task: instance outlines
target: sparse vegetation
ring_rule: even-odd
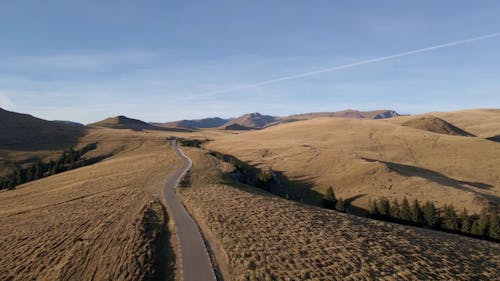
[[[489,212],[484,208],[479,215],[468,215],[467,210],[464,209],[459,217],[452,205],[446,205],[440,210],[436,208],[432,202],[428,201],[423,205],[416,200],[410,208],[407,198],[404,198],[401,207],[396,198],[392,203],[386,198],[381,197],[377,200],[370,200],[369,206],[369,214],[371,218],[405,224],[430,228],[437,230],[452,232],[500,242],[499,235],[500,224],[497,211],[493,210]]]
[[[224,174],[214,157],[206,157],[203,151],[187,148],[186,153],[194,162],[192,173],[193,182],[191,188],[179,190],[179,196],[209,238],[214,240],[219,247],[212,247],[226,266],[225,272],[228,280],[360,280],[364,279],[403,280],[425,279],[440,280],[467,280],[494,279],[498,272],[500,244],[417,228],[409,228],[402,225],[381,222],[309,206],[280,198],[258,189],[235,184],[231,186],[220,177]]]
[[[164,139],[150,134],[122,130],[117,132],[110,129],[91,130],[87,138],[100,143],[99,147],[87,153],[92,158],[115,150],[115,155],[106,161],[27,183],[21,188],[7,192],[0,192],[0,254],[0,280],[174,280],[176,261],[167,227],[168,217],[162,205],[151,194],[158,194],[165,176],[178,167],[179,160]],[[71,158],[61,162],[61,167],[70,166]]]
[[[82,156],[88,152],[96,148],[96,144],[94,143],[86,146],[79,150],[75,150],[72,148],[62,153],[60,157],[55,160],[52,160],[47,164],[37,161],[28,168],[24,169],[16,168],[14,173],[0,181],[0,189],[15,189],[16,186],[45,177],[67,171],[97,162],[103,158],[87,159]]]

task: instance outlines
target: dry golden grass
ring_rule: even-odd
[[[90,142],[98,142],[98,148],[91,153],[102,154],[113,152],[114,156],[100,163],[70,171],[25,184],[12,191],[0,192],[0,253],[0,280],[142,280],[165,276],[174,277],[175,260],[169,241],[169,233],[166,227],[168,216],[156,196],[166,175],[178,167],[180,163],[163,135],[146,132],[142,133],[121,130],[95,129],[83,138],[80,145]],[[161,258],[166,264],[158,264]]]
[[[229,186],[219,180],[224,165],[196,149],[186,149],[193,160],[192,176],[192,187],[178,191],[181,199],[200,224],[209,239],[227,280],[493,280],[500,275],[500,244],[448,234],[371,220],[295,203],[250,188]]]
[[[354,199],[353,206],[367,207],[368,199],[382,196],[400,199],[405,196],[410,200],[417,199],[421,201],[432,200],[439,206],[452,203],[458,209],[466,208],[473,213],[488,205],[500,203],[500,147],[497,143],[479,138],[444,135],[399,125],[407,121],[407,117],[394,120],[362,120],[335,118],[323,118],[278,125],[258,131],[247,132],[236,135],[219,135],[214,141],[207,144],[206,148],[229,154],[259,167],[270,167],[274,170],[283,172],[291,181],[290,187],[311,188],[321,194],[332,184],[338,197]],[[481,134],[480,130],[470,127],[464,127],[473,133]]]
[[[428,114],[441,118],[477,136],[485,138],[497,135],[500,135],[500,109],[471,109],[467,110],[463,110],[450,112],[432,112]],[[400,123],[405,122],[403,121],[418,118],[422,115],[416,115],[414,116],[400,117],[386,120],[387,122]]]

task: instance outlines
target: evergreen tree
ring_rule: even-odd
[[[433,203],[429,201],[427,201],[425,205],[422,207],[423,219],[424,223],[429,226],[433,227],[437,226],[438,222],[437,210],[436,209]]]
[[[18,169],[16,169],[15,172],[15,186],[20,185],[24,183],[22,172]]]
[[[26,170],[26,182],[29,182],[33,180],[34,178],[35,168],[35,164],[34,164],[30,166],[31,167]]]
[[[419,203],[417,199],[415,199],[413,204],[411,208],[411,221],[415,223],[416,224],[422,224],[423,222],[423,213]]]
[[[390,214],[390,204],[388,199],[384,198],[380,198],[377,204],[377,209],[379,214],[383,217],[388,218]]]
[[[460,231],[465,234],[470,234],[471,232],[472,223],[472,219],[468,214],[467,210],[464,208],[460,215],[460,225],[461,223]]]
[[[479,225],[479,219],[477,216],[473,221],[471,228],[471,234],[477,236],[481,236],[485,233],[481,233]]]
[[[474,221],[473,226],[472,224],[471,234],[484,237],[487,236],[488,232],[489,220],[488,215],[486,211],[486,209],[483,209],[480,214],[478,218]]]
[[[369,215],[372,217],[378,217],[379,215],[378,211],[377,204],[376,200],[373,200],[369,199]]]
[[[44,175],[44,167],[43,167],[41,162],[39,161],[37,161],[35,165],[34,180],[36,180],[42,178]]]
[[[329,186],[329,187],[326,192],[323,202],[324,203],[324,207],[328,209],[335,209],[337,199],[336,201],[336,199],[334,191],[332,186]]]
[[[453,231],[457,231],[459,230],[458,225],[458,218],[454,209],[453,205],[445,205],[444,208],[443,224],[443,228]]]
[[[345,211],[344,202],[342,198],[341,197],[337,200],[336,204],[336,208],[338,211],[343,212]]]
[[[8,180],[7,187],[7,189],[11,190],[15,189],[15,184],[13,180]]]
[[[488,237],[492,239],[499,240],[500,240],[500,219],[497,212],[495,211],[494,211],[490,214],[489,219],[489,226]]]
[[[411,213],[409,203],[405,196],[401,204],[400,217],[400,219],[407,222],[411,221]]]
[[[390,216],[394,219],[399,219],[400,217],[400,206],[396,198],[392,201],[394,202],[391,204],[390,212]]]

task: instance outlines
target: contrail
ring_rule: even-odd
[[[303,73],[287,76],[272,79],[250,84],[248,84],[236,87],[219,90],[209,92],[189,97],[191,98],[195,98],[211,96],[223,94],[245,89],[253,88],[276,83],[289,80],[293,80],[301,78],[315,75],[354,67],[374,63],[388,60],[411,55],[435,50],[445,48],[456,46],[500,36],[500,32],[486,35],[441,44],[419,49],[412,50],[395,54],[385,56],[346,64]]]

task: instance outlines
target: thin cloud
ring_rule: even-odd
[[[248,84],[236,87],[213,91],[187,97],[190,99],[214,96],[225,94],[241,90],[249,89],[290,80],[294,80],[324,73],[334,72],[336,71],[355,67],[384,61],[421,53],[423,53],[445,48],[462,45],[492,38],[499,37],[500,33],[494,33],[486,35],[460,40],[427,47],[389,55],[371,59],[359,61],[352,63],[331,67],[303,73],[287,76],[272,79],[250,84]]]

